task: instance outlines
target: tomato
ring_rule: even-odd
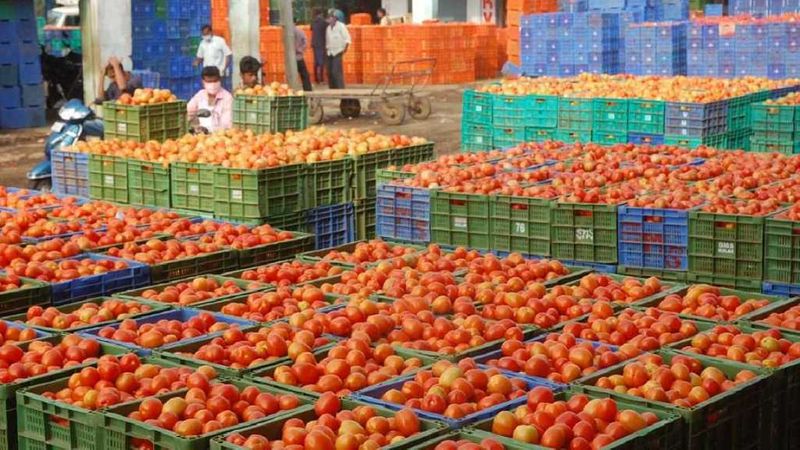
[[[325,414],[336,414],[340,410],[341,406],[341,402],[338,396],[331,392],[324,392],[320,397],[315,403],[314,408],[315,412],[317,416],[321,416]]]

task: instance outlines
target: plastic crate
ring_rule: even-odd
[[[170,166],[170,191],[172,208],[210,213],[214,213],[215,195],[215,178],[216,166],[198,163],[174,162]]]
[[[90,154],[88,159],[89,187],[89,194],[92,199],[106,200],[117,203],[128,203],[128,159],[108,155]]]
[[[4,317],[13,314],[26,311],[30,306],[44,306],[50,304],[50,298],[51,288],[49,284],[36,280],[20,277],[22,283],[19,289],[9,290],[0,293],[0,316]],[[4,273],[0,272],[0,276],[4,276]]]
[[[351,242],[355,240],[355,211],[352,203],[345,204],[326,206],[315,208],[307,211],[306,216],[306,221],[314,231],[316,242],[315,248],[320,249],[327,248]]]
[[[492,250],[503,252],[518,252],[526,255],[545,256],[550,256],[550,239],[551,201],[543,199],[498,195],[489,197],[490,246]]]
[[[462,120],[461,135],[461,149],[465,151],[489,151],[495,148],[493,142],[493,130],[491,124],[480,124],[466,123]]]
[[[228,281],[232,281],[243,291],[214,298],[204,301],[191,304],[190,307],[198,307],[215,302],[232,299],[246,298],[249,294],[271,289],[270,285],[265,284],[253,281],[248,281],[230,277],[218,275],[207,275],[205,277],[215,279],[220,285]],[[145,302],[156,305],[164,305],[172,308],[173,305],[166,303],[162,303],[155,300],[148,300],[141,296],[145,291],[154,290],[161,293],[165,288],[184,282],[184,283],[190,283],[194,277],[184,279],[166,282],[145,287],[126,291],[115,294],[114,297],[119,298]]]
[[[233,123],[236,128],[247,129],[259,134],[282,132],[292,130],[302,130],[308,127],[308,100],[305,96],[275,97],[260,95],[246,95],[238,94],[234,96],[233,115]]]
[[[378,185],[376,204],[376,233],[379,237],[391,240],[397,240],[416,243],[430,243],[430,193],[428,189],[390,184]]]
[[[528,96],[508,95],[495,95],[492,95],[492,120],[485,123],[492,123],[495,128],[524,126],[528,112],[531,107]]]
[[[491,250],[490,236],[490,196],[447,192],[433,190],[430,193],[430,218],[431,242],[454,246],[463,246],[478,249]]]
[[[750,109],[752,128],[755,131],[770,131],[792,133],[800,131],[800,114],[797,114],[798,107],[789,105],[783,105],[760,103],[752,103]]]
[[[769,371],[764,369],[755,369],[756,377],[725,392],[716,395],[690,408],[677,407],[668,402],[650,401],[643,398],[596,387],[594,385],[599,378],[622,373],[624,363],[593,373],[589,378],[582,381],[579,389],[618,399],[646,404],[650,408],[677,413],[681,416],[688,428],[684,444],[688,448],[769,448],[771,428],[770,415],[771,398]],[[732,361],[722,361],[700,355],[690,355],[701,362],[703,368],[712,367],[719,369],[731,380],[742,370],[752,370],[749,366]],[[667,366],[678,353],[666,350],[659,352]]]
[[[760,290],[764,273],[763,254],[765,218],[691,211],[689,215],[689,281],[704,282],[726,287]]]
[[[762,292],[769,295],[794,296],[800,296],[800,285],[796,285],[776,283],[765,281],[763,284]]]
[[[777,141],[760,138],[756,136],[753,136],[750,141],[750,150],[754,152],[769,153],[779,153],[789,155],[800,154],[800,141]]]
[[[609,145],[624,144],[628,142],[628,135],[623,132],[595,131],[591,132],[592,137],[591,141],[603,145]]]
[[[545,128],[525,127],[525,142],[543,142],[556,140],[556,128]]]
[[[718,102],[702,103],[667,102],[665,113],[665,135],[671,135],[682,136],[686,138],[699,138],[717,135],[728,131],[727,125],[728,101],[716,101]]]
[[[121,259],[99,254],[85,254],[65,259],[69,260],[79,260],[88,258],[97,261],[102,260],[123,261],[128,264],[127,268],[82,277],[66,281],[50,283],[52,305],[57,306],[99,296],[109,295],[117,292],[146,285],[150,282],[150,271],[148,266],[134,261]]]
[[[434,160],[434,145],[432,142],[420,143],[422,144],[411,145],[404,147],[394,148],[389,150],[390,154],[391,164],[397,166],[402,166],[408,164],[414,164]]]
[[[559,111],[559,97],[546,95],[529,95],[527,115],[525,121],[526,126],[543,129],[550,129],[558,127]]]
[[[657,269],[619,265],[617,268],[617,273],[635,277],[643,278],[656,277],[664,281],[682,282],[686,282],[687,278],[687,271],[678,271]]]
[[[592,123],[591,127],[593,131],[600,131],[626,135],[628,128],[629,105],[627,100],[622,99],[604,98],[594,98],[592,101]]]
[[[617,264],[617,205],[566,203],[553,202],[551,209],[551,253],[554,258],[609,264]]]
[[[517,126],[515,127],[494,127],[492,130],[492,140],[494,147],[502,149],[510,148],[525,142],[526,136],[526,128],[522,126]]]
[[[53,192],[60,194],[89,197],[89,155],[85,153],[69,152],[57,149],[51,150],[51,175]]]
[[[399,170],[378,169],[376,173],[376,197],[377,195],[377,189],[382,185],[391,183],[392,181],[413,178],[417,174],[414,172],[407,172]]]
[[[131,204],[169,208],[171,205],[170,182],[170,168],[161,164],[133,159],[129,159],[127,167],[128,171],[128,199]]]
[[[632,133],[628,133],[628,143],[639,145],[650,145],[655,146],[664,144],[664,136],[655,134]]]
[[[215,216],[222,217],[235,221],[261,219],[269,216],[285,214],[300,211],[302,207],[302,197],[304,165],[300,163],[266,169],[240,169],[217,167],[214,173],[213,184]]]
[[[560,130],[583,131],[591,131],[593,124],[593,99],[589,98],[571,98],[563,97],[559,99],[558,122],[558,127]]]
[[[713,147],[714,148],[723,149],[728,147],[728,133],[724,133],[718,135],[702,137],[689,137],[677,135],[664,135],[664,145],[684,147],[692,149],[701,146]]]
[[[238,257],[238,267],[243,268],[252,267],[292,258],[298,254],[315,248],[315,235],[296,231],[293,230],[293,238],[286,240],[249,248],[237,249]],[[317,229],[326,229],[324,223],[321,224],[317,222],[315,225]],[[334,231],[327,231],[329,239],[333,237],[332,233],[337,233]],[[316,239],[319,239],[320,234],[317,234]]]
[[[554,140],[567,143],[587,143],[592,142],[593,135],[591,131],[584,131],[561,129],[557,129],[554,134]]]
[[[105,129],[104,133],[105,139],[113,139],[132,140],[140,142],[146,142],[152,140],[162,142],[168,139],[176,139],[187,133],[187,106],[185,101],[179,101],[141,106],[125,105],[115,102],[103,102],[103,119],[105,123]]]
[[[463,120],[469,122],[491,124],[492,120],[493,95],[487,93],[479,92],[472,90],[466,90],[463,95],[462,112]]]
[[[787,218],[781,218],[782,212],[766,218],[764,222],[764,280],[772,283],[788,285],[800,285],[800,222],[792,221]]]
[[[651,208],[636,208],[623,206],[619,206],[618,217],[619,261],[621,265],[632,267],[684,271],[688,270],[688,221],[689,215],[687,211]]]
[[[500,411],[524,404],[525,400],[521,398],[516,398],[492,406],[457,419],[453,419],[440,414],[429,412],[419,408],[411,408],[421,418],[446,423],[450,428],[458,429],[470,424],[492,417]],[[388,381],[362,389],[354,397],[367,403],[381,406],[394,411],[402,409],[404,405],[382,401],[381,396],[387,391],[393,389],[400,390],[405,382],[413,380],[415,375],[411,374],[394,378]],[[549,388],[554,392],[560,392],[564,387],[544,379],[519,378],[525,381],[529,390],[540,385]],[[484,370],[490,367],[478,364],[479,368]],[[509,377],[514,375],[509,372],[502,372]]]
[[[235,269],[238,267],[238,258],[237,253],[229,249],[225,249],[216,252],[208,253],[181,259],[150,265],[150,281],[153,283],[161,283],[201,275],[217,272],[218,273]]]
[[[356,215],[356,239],[362,240],[367,239],[372,239],[376,237],[376,199],[367,199],[365,200],[359,200],[354,203]]]
[[[675,413],[661,409],[652,409],[643,401],[632,401],[620,398],[615,398],[618,410],[630,409],[640,413],[647,412],[652,412],[661,420],[635,433],[630,434],[607,445],[603,446],[604,449],[621,450],[651,449],[668,450],[684,450],[686,442],[686,426]],[[473,430],[489,433],[491,437],[511,450],[532,449],[537,447],[491,433],[493,415],[472,425]],[[611,396],[581,389],[575,385],[555,395],[555,401],[566,401],[578,394],[587,394],[590,399],[599,398],[605,398]]]
[[[305,209],[346,203],[352,200],[354,195],[351,191],[351,180],[353,173],[353,161],[347,158],[330,161],[323,161],[304,165],[304,194],[303,205]],[[374,167],[373,169],[372,189],[374,197]],[[388,161],[388,152],[385,153]]]

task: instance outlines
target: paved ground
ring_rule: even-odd
[[[345,119],[340,116],[338,110],[331,105],[326,108],[325,126],[337,128],[348,128],[371,129],[385,133],[398,133],[425,137],[435,142],[437,153],[452,153],[460,148],[461,98],[464,86],[435,86],[428,89],[432,102],[432,114],[427,120],[418,121],[407,115],[404,124],[396,126],[385,126],[376,114],[367,112],[357,119]],[[0,185],[11,186],[24,186],[26,182],[25,173],[43,158],[43,142],[49,131],[48,127],[13,131],[5,130],[0,131]],[[367,110],[366,105],[361,110]]]

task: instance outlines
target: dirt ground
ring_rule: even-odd
[[[425,137],[436,143],[437,154],[457,152],[460,147],[460,130],[462,95],[465,86],[432,86],[425,90],[431,96],[432,114],[428,119],[419,121],[407,115],[403,124],[396,126],[388,126],[383,124],[375,113],[367,112],[357,119],[343,119],[333,104],[326,104],[324,125],[333,128],[350,128],[369,129],[391,134],[397,133]],[[43,158],[43,142],[49,131],[49,127],[23,130],[0,130],[0,185],[21,187],[26,185],[26,173]],[[366,105],[362,105],[362,112],[367,110]]]

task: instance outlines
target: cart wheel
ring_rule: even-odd
[[[343,117],[350,118],[359,118],[361,111],[361,105],[359,99],[342,99],[340,102],[340,110]]]
[[[431,103],[429,97],[411,97],[409,101],[408,107],[408,111],[412,118],[419,120],[427,119],[430,115],[432,110]]]
[[[403,123],[405,116],[405,108],[399,105],[387,102],[381,106],[380,112],[380,116],[383,122],[388,125],[399,125]]]
[[[324,117],[324,109],[321,102],[317,101],[313,101],[310,103],[309,118],[310,122],[316,124],[322,124]]]

